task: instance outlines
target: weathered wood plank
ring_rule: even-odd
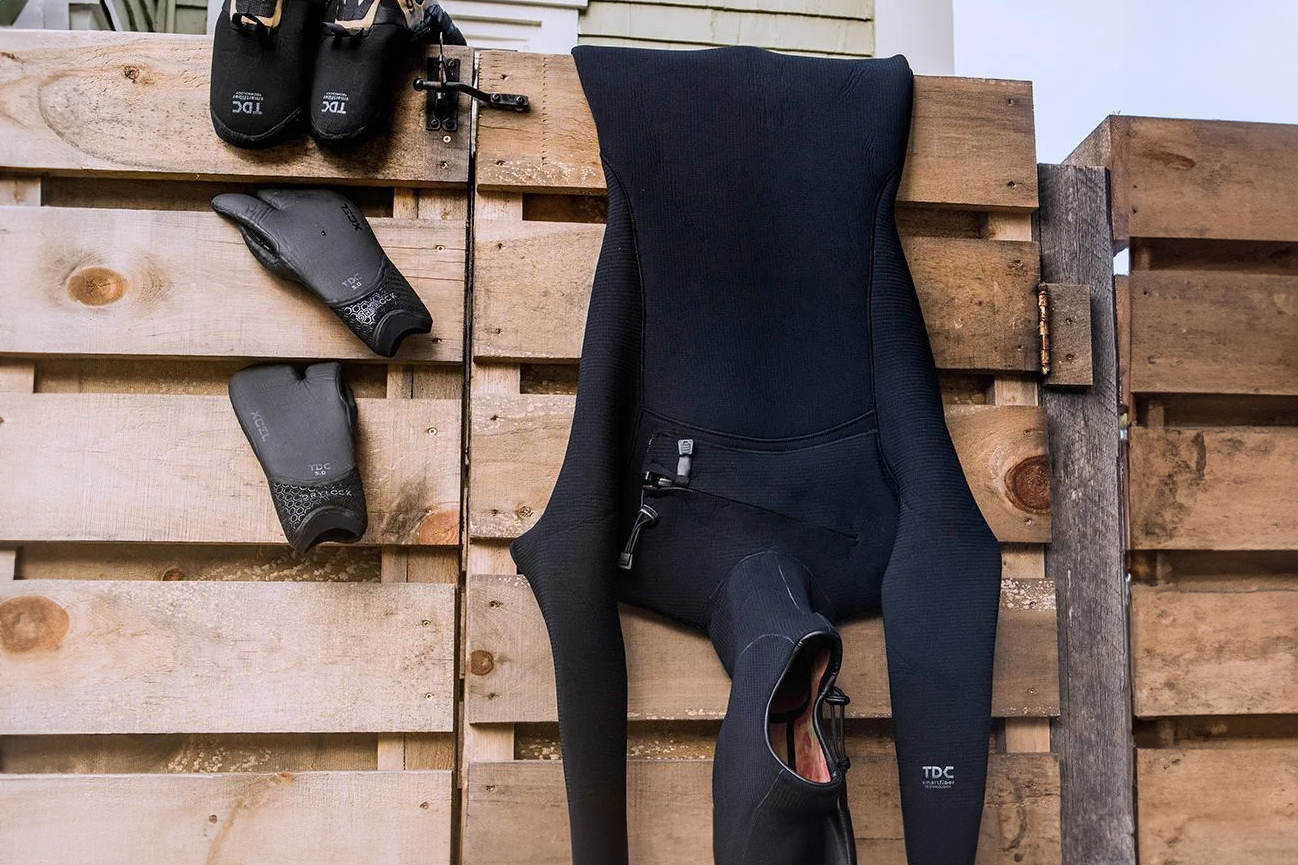
[[[104,32],[17,31],[0,29],[0,166],[42,173],[86,172],[143,178],[185,175],[186,179],[264,179],[410,186],[466,184],[468,175],[467,102],[461,101],[461,130],[449,146],[423,128],[424,97],[405,84],[394,89],[395,102],[390,131],[347,151],[324,150],[306,133],[271,149],[251,150],[232,147],[219,140],[208,123],[211,38]],[[399,81],[408,82],[423,72],[421,61],[412,57]],[[467,49],[452,51],[468,61]]]
[[[470,534],[474,537],[513,538],[530,527],[544,508],[564,456],[574,398],[562,395],[499,395],[479,393],[472,402],[473,468],[470,484]],[[1050,495],[1044,414],[1035,407],[947,406],[947,420],[971,486],[983,512],[1000,539],[1007,542],[1046,542],[1050,536]]]
[[[0,584],[0,734],[89,733],[451,731],[454,707],[454,587],[437,584],[378,584],[23,580]]]
[[[225,397],[121,394],[0,394],[0,477],[5,478],[5,494],[0,497],[0,540],[61,540],[285,543],[263,475]],[[454,400],[360,400],[359,405],[358,462],[366,487],[369,526],[362,543],[453,545],[459,540],[459,402]]]
[[[1093,370],[1093,385],[1084,391],[1043,390],[1042,399],[1049,426],[1052,503],[1052,539],[1045,552],[1045,570],[1057,583],[1060,674],[1060,718],[1053,723],[1052,742],[1061,762],[1063,859],[1067,862],[1135,865],[1132,747],[1128,670],[1124,546],[1121,512],[1120,447],[1114,295],[1105,172],[1101,169],[1043,165],[1038,169],[1042,203],[1036,229],[1042,250],[1042,275],[1047,282],[1085,285],[1090,313],[1089,353]]]
[[[1195,429],[1133,428],[1130,432],[1130,470],[1131,546],[1135,549],[1200,549],[1239,550],[1298,549],[1298,457],[1298,427],[1240,427]]]
[[[1298,712],[1298,593],[1291,591],[1180,591],[1173,587],[1133,586],[1131,624],[1134,705],[1137,716],[1281,714]]]
[[[62,208],[0,207],[0,260],[4,260],[6,277],[0,295],[6,314],[0,322],[0,353],[158,355],[162,356],[375,359],[373,353],[306,289],[271,275],[248,252],[236,227],[216,214]],[[372,221],[379,241],[428,306],[434,318],[434,334],[407,338],[399,355],[401,361],[460,361],[463,352],[465,242],[463,224],[378,218]]]
[[[476,225],[474,347],[477,358],[521,361],[543,359],[574,360],[579,357],[589,294],[604,227],[590,224],[479,220]],[[1039,281],[1039,251],[1035,243],[909,236],[902,240],[924,311],[937,363],[942,368],[1031,371],[1038,368],[1036,286]]]
[[[552,654],[545,626],[529,586],[521,576],[475,575],[469,579],[466,612],[469,662],[465,688],[466,717],[470,723],[556,721]],[[704,635],[628,606],[621,615],[627,646],[630,695],[628,717],[639,720],[724,718],[730,682]],[[1056,713],[1058,688],[1053,582],[1038,580],[1008,580],[1004,583],[996,659],[993,712],[998,716],[1048,716]],[[843,629],[846,662],[838,681],[852,699],[850,717],[887,717],[891,714],[882,622],[878,617],[849,623]]]
[[[905,202],[981,209],[1029,211],[1036,208],[1035,137],[1031,86],[1028,82],[959,78],[920,77],[916,78],[912,133],[898,200]],[[489,51],[481,53],[479,85],[488,90],[518,90],[526,82],[532,113],[484,112],[479,116],[477,185],[482,190],[539,191],[597,194],[605,188],[593,121],[570,56]]]
[[[450,862],[451,774],[448,770],[400,772],[341,772],[93,775],[87,776],[16,775],[0,778],[0,806],[7,818],[0,822],[0,846],[8,860],[33,865],[229,865],[266,862],[287,865],[354,865],[358,862],[381,862],[387,865],[442,865]]]
[[[1298,277],[1239,273],[1208,273],[1189,271],[1135,271],[1130,275],[1132,360],[1131,367],[1132,389],[1139,392],[1242,393],[1284,395],[1298,395]]]
[[[463,857],[464,865],[560,865],[571,861],[561,762],[548,760],[474,764],[467,788]],[[631,860],[644,865],[701,865],[711,862],[711,762],[702,760],[680,761],[632,761],[628,767],[629,835]],[[1000,755],[991,758],[977,863],[981,865],[1056,865],[1060,862],[1058,766],[1051,755]],[[896,766],[892,757],[856,757],[847,776],[858,854],[872,865],[905,865]]]
[[[1298,849],[1298,749],[1291,747],[1228,748],[1224,749],[1141,749],[1137,756],[1140,820],[1138,826],[1142,865],[1222,865],[1226,863],[1253,863],[1257,865],[1283,865],[1294,861],[1294,851]]]

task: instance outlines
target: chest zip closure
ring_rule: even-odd
[[[658,512],[645,501],[645,489],[657,488],[689,487],[694,443],[693,439],[682,439],[677,441],[678,460],[675,476],[669,476],[653,471],[646,471],[643,477],[639,508],[626,544],[619,555],[618,568],[629,571],[633,565],[634,548],[643,529],[655,523],[658,517]]]

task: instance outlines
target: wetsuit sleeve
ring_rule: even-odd
[[[870,315],[881,450],[900,499],[900,514],[894,548],[883,580],[882,603],[908,865],[974,865],[983,803],[990,726],[992,667],[1000,592],[1000,548],[971,494],[947,429],[932,354],[918,301],[895,232],[876,230],[875,277]],[[877,217],[891,223],[895,181]]]
[[[573,865],[624,865],[627,861],[626,787],[626,737],[627,681],[624,647],[617,605],[618,504],[639,383],[640,291],[632,228],[625,195],[610,172],[608,179],[609,212],[587,318],[574,418],[563,465],[548,506],[536,525],[511,545],[512,556],[536,596],[548,630],[554,661],[560,733],[572,839]]]

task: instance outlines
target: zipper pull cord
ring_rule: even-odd
[[[641,504],[624,549],[619,555],[618,568],[625,570],[631,569],[633,562],[633,551],[642,529],[647,525],[654,523],[658,517],[657,511],[644,502],[642,493]]]
[[[850,768],[851,762],[846,752],[845,731],[845,711],[850,699],[842,689],[835,685],[830,690],[825,699],[829,706],[830,718],[830,744],[840,772],[845,772]]]

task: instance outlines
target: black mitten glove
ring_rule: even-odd
[[[362,341],[379,354],[391,358],[407,335],[430,332],[433,321],[425,305],[383,251],[361,211],[343,196],[327,190],[260,190],[256,196],[223,193],[212,200],[213,209],[235,221],[254,256],[275,274],[302,284],[319,296]]]
[[[437,42],[439,36],[445,44],[464,45],[464,38],[447,13],[433,0],[330,0],[325,16],[324,33],[316,58],[311,101],[311,122],[313,134],[326,142],[362,138],[379,127],[389,101],[386,89],[392,87],[391,74],[394,66],[410,49],[412,43]]]
[[[365,497],[354,454],[356,404],[336,362],[314,364],[301,371],[289,364],[272,364],[249,367],[233,375],[228,391],[237,418],[267,476],[273,502],[287,539],[298,554],[323,541],[354,542],[364,534],[367,524]]]
[[[226,0],[215,26],[210,84],[210,114],[216,133],[225,141],[243,147],[271,146],[301,127],[307,88],[307,74],[311,67],[311,51],[318,43],[319,4],[305,0]]]

